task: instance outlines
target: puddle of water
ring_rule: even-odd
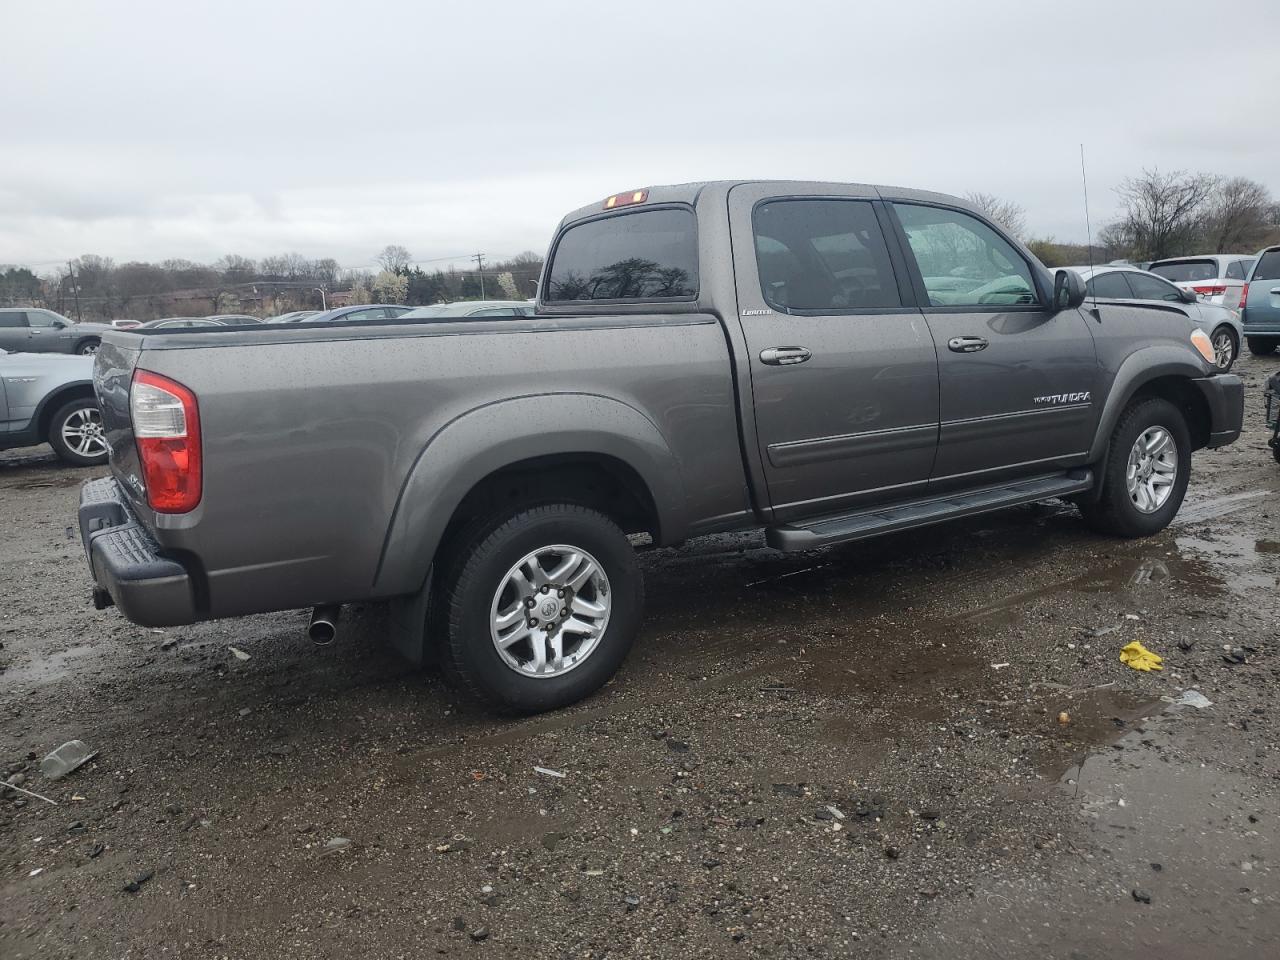
[[[20,666],[8,668],[4,674],[6,683],[18,682],[37,687],[45,686],[71,677],[73,673],[83,668],[82,659],[100,653],[100,648],[93,644],[82,644],[49,655]]]
[[[1267,540],[1259,540],[1249,533],[1216,529],[1181,534],[1176,537],[1177,549],[1198,559],[1201,565],[1216,568],[1222,573],[1221,582],[1234,594],[1246,594],[1261,590],[1272,590],[1280,581],[1277,576],[1277,564],[1269,558],[1280,552],[1280,543]]]

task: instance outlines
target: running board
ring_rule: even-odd
[[[777,525],[766,529],[766,540],[770,546],[783,551],[799,551],[837,544],[1053,498],[1069,496],[1090,490],[1095,482],[1089,469],[1076,469],[1069,472],[1020,480],[1005,484],[969,490],[934,498],[912,501],[799,523]]]

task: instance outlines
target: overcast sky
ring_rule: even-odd
[[[364,267],[386,243],[400,243],[421,261],[483,251],[493,259],[544,246],[562,213],[620,190],[659,183],[747,176],[892,183],[956,193],[979,189],[1022,203],[1033,235],[1084,239],[1078,144],[1086,143],[1094,230],[1115,212],[1115,185],[1144,166],[1249,176],[1280,192],[1280,1],[1046,2],[1035,0],[894,0],[882,3],[730,0],[434,3],[419,0],[76,2],[3,0],[4,107],[0,138],[0,262],[28,264],[43,273],[84,252],[125,260],[179,257],[208,262],[228,252],[254,257],[290,251]]]

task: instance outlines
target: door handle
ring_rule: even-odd
[[[37,336],[42,334],[42,330],[32,329],[29,331],[32,336]]]
[[[973,336],[953,337],[948,343],[948,347],[951,351],[961,353],[973,353],[983,350],[989,346],[989,341],[981,337]]]
[[[770,365],[792,365],[807,361],[811,356],[811,352],[807,348],[796,346],[782,346],[763,350],[760,354],[761,362]]]

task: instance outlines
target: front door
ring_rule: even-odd
[[[903,259],[884,241],[882,209],[872,189],[843,186],[798,188],[795,194],[778,195],[778,187],[749,184],[736,187],[729,194],[730,220],[740,322],[748,349],[757,443],[775,519],[784,520],[836,513],[870,503],[906,497],[927,485],[936,445],[938,413],[937,359],[931,337],[908,284]]]
[[[12,352],[26,352],[30,351],[29,340],[29,331],[25,312],[12,310],[0,310],[0,348]]]
[[[1089,322],[1080,310],[1053,311],[1041,301],[1047,298],[1034,282],[1031,264],[1019,249],[991,225],[965,211],[921,202],[892,202],[900,240],[911,258],[913,279],[938,353],[941,418],[939,442],[930,490],[943,490],[1078,465],[1086,460],[1102,399],[1096,395],[1099,370]]]

